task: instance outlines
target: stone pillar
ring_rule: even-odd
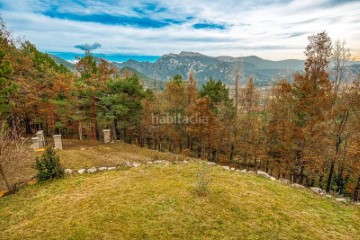
[[[110,143],[111,140],[110,135],[110,129],[105,129],[104,131],[103,129],[104,139],[104,143]]]
[[[63,149],[61,137],[61,135],[53,135],[54,141],[54,149],[61,149],[59,150]]]
[[[45,146],[45,140],[43,130],[39,130],[36,134],[36,136],[38,139],[39,148],[44,148]]]
[[[40,148],[39,143],[39,138],[37,137],[32,137],[32,146],[34,150],[39,149]]]

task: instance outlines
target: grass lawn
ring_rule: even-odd
[[[225,170],[221,167],[205,166],[210,182],[208,195],[200,197],[196,194],[195,187],[199,170],[205,168],[198,163],[164,165],[145,164],[137,168],[122,169],[89,175],[80,175],[46,183],[29,186],[12,195],[0,199],[0,239],[175,239],[348,239],[360,239],[360,208],[338,203],[332,200],[320,197],[305,189],[297,189],[253,175]]]
[[[62,164],[65,168],[70,168],[75,169],[95,167],[111,166],[122,165],[125,161],[136,162],[144,162],[156,159],[177,160],[180,156],[170,153],[165,153],[119,142],[110,144],[102,144],[97,141],[90,141],[68,140],[63,140],[64,149],[60,151],[57,151],[60,156]],[[41,155],[41,152],[35,152],[29,149],[24,157],[21,161],[11,162],[4,166],[6,172],[13,184],[27,179],[36,174],[36,172],[32,165],[34,165],[36,156]],[[0,192],[6,190],[5,182],[0,176]]]

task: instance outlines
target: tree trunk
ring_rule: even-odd
[[[328,176],[326,188],[326,192],[330,192],[332,177],[334,170],[335,162],[336,161],[332,160],[329,172],[329,176]]]
[[[231,145],[231,149],[229,159],[230,162],[233,162],[234,154],[235,147],[233,143]]]
[[[360,176],[359,176],[356,187],[354,192],[353,201],[356,202],[359,200],[360,188]]]
[[[113,136],[113,140],[116,141],[117,139],[116,124],[115,119],[113,119],[112,122],[112,126]]]
[[[2,165],[0,163],[0,176],[3,178],[7,188],[10,193],[13,193],[15,190],[14,186],[12,185],[4,172]]]
[[[339,193],[342,192],[343,186],[344,186],[343,171],[343,166],[340,166],[338,172],[337,181],[337,185],[338,189],[337,189]]]
[[[324,175],[322,174],[319,178],[319,188],[321,188],[322,190],[323,186],[323,181]]]
[[[83,140],[82,129],[82,125],[80,121],[79,123],[79,140]]]

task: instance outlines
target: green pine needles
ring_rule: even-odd
[[[56,179],[63,178],[64,176],[64,170],[60,163],[60,159],[59,156],[57,156],[55,152],[51,147],[47,147],[45,151],[41,156],[36,158],[35,168],[37,171],[37,176],[36,176],[38,181],[45,181],[51,179]]]

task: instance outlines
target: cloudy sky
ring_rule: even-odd
[[[332,39],[345,40],[353,55],[360,59],[360,1],[320,0],[225,0],[221,1],[201,0],[188,0],[154,1],[130,0],[85,1],[79,0],[0,0],[0,14],[15,37],[21,37],[31,41],[42,51],[51,52],[70,52],[81,53],[84,48],[92,49],[96,53],[119,53],[127,55],[137,55],[158,56],[168,53],[177,53],[181,51],[194,51],[213,56],[225,55],[234,56],[256,55],[264,58],[276,60],[292,58],[304,59],[303,52],[307,42],[307,36],[322,31],[327,31]]]

